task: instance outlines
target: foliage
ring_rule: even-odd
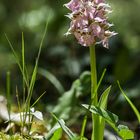
[[[123,140],[132,139],[134,139],[134,135],[133,131],[132,131],[126,126],[122,125],[118,125],[118,116],[116,116],[116,115],[112,113],[107,110],[105,110],[101,108],[93,106],[91,106],[89,111],[100,116],[105,119],[106,122],[112,127],[113,127],[113,128],[120,136]],[[87,110],[89,107],[89,105],[85,105],[84,103],[83,108],[84,106]]]
[[[11,1],[5,0],[0,0],[0,26],[1,30],[0,45],[0,94],[5,95],[5,86],[6,72],[10,71],[11,74],[10,85],[7,84],[8,111],[11,110],[17,112],[22,110],[22,104],[20,110],[15,97],[16,92],[20,104],[23,97],[23,82],[25,74],[18,74],[28,68],[29,81],[27,80],[30,84],[30,97],[28,97],[28,102],[31,101],[31,105],[35,105],[45,116],[45,123],[43,123],[43,129],[47,127],[44,131],[41,129],[42,125],[38,124],[40,129],[44,132],[51,130],[55,124],[55,119],[49,116],[49,112],[54,112],[58,119],[59,120],[64,119],[68,126],[66,126],[78,135],[81,127],[83,117],[86,112],[85,110],[81,109],[81,104],[90,102],[90,73],[86,70],[89,70],[89,53],[86,48],[79,47],[73,37],[65,38],[64,34],[68,28],[67,20],[64,16],[67,11],[62,6],[66,1],[64,0],[57,2],[53,0],[52,1],[42,0],[33,0],[29,1],[25,0],[20,1],[18,0]],[[140,38],[139,34],[140,30],[140,18],[139,14],[140,1],[138,0],[131,1],[119,0],[118,1],[110,0],[109,1],[113,8],[113,12],[109,18],[115,25],[112,29],[119,33],[117,37],[113,38],[110,42],[110,50],[105,50],[98,45],[96,48],[97,52],[97,68],[99,72],[97,76],[101,75],[102,70],[106,67],[107,69],[106,76],[100,85],[99,93],[100,99],[98,105],[106,111],[106,103],[108,99],[108,109],[117,114],[123,124],[128,124],[129,128],[135,130],[138,123],[134,114],[130,109],[126,101],[126,99],[136,114],[137,118],[139,118],[139,110],[134,107],[132,101],[138,109],[140,105],[139,100],[140,82],[140,60]],[[42,37],[42,33],[39,32],[45,27],[43,26],[48,18],[49,25],[46,39],[45,37],[39,64],[39,71],[36,70],[33,72],[35,60],[38,52],[38,43]],[[66,139],[66,137],[58,123],[57,128],[53,133],[52,140],[61,137]],[[16,60],[9,48],[4,33],[7,33],[9,39],[13,42],[16,55]],[[126,126],[119,126],[121,135],[131,134]],[[116,86],[116,80],[119,80],[124,89],[127,89],[125,94],[121,89],[122,95],[119,94],[118,86]],[[86,133],[88,139],[88,134],[91,133],[90,122],[90,115],[89,118],[89,122],[87,125]],[[6,125],[0,117],[0,128],[1,130],[5,129]],[[22,70],[20,71],[16,64],[19,59]],[[10,135],[0,132],[1,137],[9,137]],[[23,37],[20,36],[21,32],[24,32],[25,38],[25,42]],[[20,138],[19,134],[11,135],[11,136]],[[26,67],[23,68],[25,62],[24,59],[26,60]],[[25,50],[23,49],[23,45],[27,46]],[[47,94],[42,94],[45,90]],[[104,122],[102,116],[100,119]],[[108,97],[109,91],[111,96]],[[127,115],[123,113],[127,111]],[[83,71],[86,71],[80,76]],[[74,119],[72,117],[74,113]],[[24,51],[25,57],[23,54]]]

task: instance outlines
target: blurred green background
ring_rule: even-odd
[[[70,20],[64,16],[69,12],[63,5],[69,1],[63,0],[58,1],[54,0],[18,0],[1,0],[0,3],[0,93],[5,95],[5,85],[6,73],[9,69],[12,74],[12,94],[15,99],[15,90],[16,84],[20,89],[22,84],[21,75],[19,70],[4,34],[6,33],[18,54],[20,55],[21,51],[21,32],[24,32],[25,42],[26,61],[28,65],[29,73],[34,65],[38,50],[38,48],[45,26],[46,20],[49,20],[49,24],[42,51],[39,63],[39,67],[49,71],[58,78],[66,91],[70,89],[72,82],[80,76],[80,74],[86,70],[90,70],[89,63],[89,49],[85,47],[81,47],[77,42],[73,36],[65,37],[64,35],[69,27]],[[100,76],[104,68],[107,68],[107,72],[101,88],[101,92],[106,87],[112,84],[113,86],[110,97],[109,106],[109,110],[119,115],[121,120],[123,120],[131,122],[137,120],[127,103],[121,95],[120,97],[120,92],[115,80],[119,80],[123,88],[138,108],[140,110],[140,61],[140,0],[108,0],[113,9],[113,13],[109,15],[109,19],[115,26],[111,29],[117,31],[118,35],[111,38],[110,41],[110,49],[106,49],[99,45],[96,45],[98,77]],[[56,105],[60,94],[49,81],[42,76],[38,75],[35,87],[33,98],[34,101],[45,89],[47,92],[40,105],[44,109],[49,105]],[[79,99],[81,103],[87,102],[90,96],[83,94]]]

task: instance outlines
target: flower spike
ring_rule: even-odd
[[[112,12],[111,8],[109,4],[105,3],[105,0],[72,0],[68,3],[63,5],[66,7],[72,12],[66,16],[71,20],[70,27],[67,32],[66,35],[73,34],[76,38],[79,41],[77,42],[83,46],[90,46],[96,44],[102,43],[102,45],[106,48],[108,48],[108,39],[112,36],[116,35],[116,33],[112,31],[109,31],[109,27],[110,27],[114,24],[110,24],[108,21],[107,13],[108,14]]]

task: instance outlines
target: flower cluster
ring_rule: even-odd
[[[110,6],[104,2],[106,1],[104,0],[71,0],[70,2],[64,5],[65,6],[70,10],[71,10],[71,13],[70,13],[66,16],[71,19],[70,27],[66,35],[73,34],[81,45],[84,46],[90,46],[98,43],[102,43],[104,47],[108,48],[108,38],[109,38],[117,33],[109,31],[109,27],[113,26],[111,25],[113,24],[108,23],[107,18],[107,14],[111,12]]]

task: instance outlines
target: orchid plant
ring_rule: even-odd
[[[103,140],[105,125],[105,121],[110,124],[119,135],[122,139],[129,139],[134,137],[133,132],[126,127],[127,126],[117,125],[118,121],[118,117],[114,114],[106,110],[107,106],[108,95],[110,91],[111,87],[111,86],[106,89],[103,93],[99,99],[98,94],[98,89],[101,82],[104,76],[105,72],[105,70],[103,73],[99,81],[99,83],[97,79],[96,62],[95,44],[102,44],[104,48],[109,48],[109,44],[108,42],[109,38],[117,34],[113,31],[110,31],[109,28],[114,25],[108,22],[108,14],[112,12],[111,8],[109,4],[107,4],[105,0],[72,0],[68,3],[63,5],[67,8],[72,12],[66,15],[71,21],[70,23],[70,27],[65,35],[67,36],[68,35],[73,34],[77,40],[80,45],[84,46],[89,47],[90,56],[91,78],[91,104],[87,105],[83,105],[88,111],[92,112],[92,131],[91,140]],[[87,115],[85,115],[81,132],[80,140],[84,139],[84,134],[87,121]],[[127,136],[123,134],[127,132]]]

